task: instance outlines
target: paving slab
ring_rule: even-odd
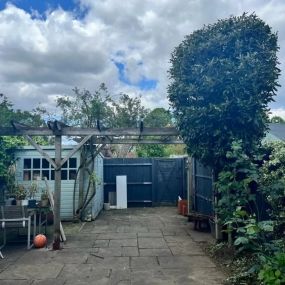
[[[86,278],[93,279],[95,278],[95,281],[98,277],[100,279],[105,278],[109,278],[111,273],[111,269],[97,268],[95,265],[91,264],[81,264],[77,265],[73,264],[66,264],[61,271],[58,277],[63,280],[70,279],[82,279]]]
[[[159,285],[176,285],[175,281],[165,275],[162,270],[150,270],[134,269],[136,270],[132,270],[131,277],[131,284],[140,285],[146,285],[150,284]]]
[[[131,283],[131,271],[130,269],[127,269],[123,270],[111,270],[110,281],[110,285],[130,285]]]
[[[129,257],[104,257],[92,256],[92,255],[88,258],[87,263],[90,264],[94,264],[97,268],[108,269],[126,269],[130,268],[130,264]]]
[[[32,284],[30,285],[65,285],[63,284],[67,281],[64,279],[56,278],[58,279],[52,278],[47,278],[49,279],[38,280],[34,280]]]
[[[142,256],[171,256],[172,254],[171,250],[168,248],[153,248],[149,249],[139,249],[139,255]]]
[[[33,281],[29,280],[0,280],[0,284],[3,285],[31,285],[31,282]]]
[[[138,245],[140,249],[143,248],[166,248],[168,247],[166,241],[165,242],[164,238],[157,238],[155,237],[151,238],[147,238],[141,237],[143,238],[138,238]]]
[[[173,246],[169,245],[169,248],[172,254],[172,255],[176,256],[193,255],[203,255],[203,253],[202,249],[198,247],[188,246],[179,246],[175,245]]]
[[[99,248],[98,255],[102,257],[118,257],[122,256],[122,248],[120,247],[110,247],[106,248]]]
[[[64,265],[59,263],[48,263],[46,264],[13,264],[11,265],[5,270],[0,273],[0,282],[1,284],[1,279],[7,280],[11,279],[15,280],[16,279],[39,279],[54,278],[58,276]]]
[[[162,238],[163,236],[161,231],[147,231],[149,232],[145,232],[141,233],[141,232],[136,235],[139,237],[147,237],[145,238],[153,237],[157,237]]]
[[[109,247],[109,244],[110,240],[106,239],[108,240],[104,240],[103,239],[99,240],[95,240],[93,244],[93,247],[98,247],[102,248]]]
[[[67,233],[67,242],[62,243],[63,250],[53,251],[49,249],[32,249],[27,251],[24,245],[20,247],[7,247],[2,250],[5,258],[0,260],[0,284],[39,285],[51,284],[56,285],[90,284],[103,285],[141,285],[145,284],[182,285],[220,285],[225,277],[217,268],[210,258],[206,256],[200,247],[200,243],[212,241],[212,237],[206,233],[200,233],[193,230],[193,225],[189,223],[186,218],[177,214],[176,208],[166,207],[159,208],[135,208],[123,210],[114,210],[102,212],[95,222],[81,223],[75,225],[71,223],[63,225]]]
[[[136,268],[147,269],[145,268],[151,269],[159,267],[159,266],[158,262],[157,257],[131,257],[131,261],[130,266],[132,269]]]
[[[184,269],[191,268],[204,268],[206,273],[206,268],[216,268],[215,264],[211,261],[209,257],[202,255],[200,256],[195,255],[191,256],[164,256],[158,257],[158,261],[161,267],[164,268],[171,268],[175,269],[184,268]]]
[[[137,238],[137,234],[135,233],[121,233],[113,232],[111,233],[104,233],[98,234],[97,238],[95,239],[100,240],[104,240],[109,239],[107,240],[116,239],[126,239]]]
[[[122,249],[122,256],[128,257],[132,257],[139,256],[139,251],[137,247],[124,247],[120,248]]]
[[[110,240],[109,245],[109,247],[118,247],[125,246],[132,247],[130,246],[137,247],[137,238],[127,238],[125,239],[116,239]]]

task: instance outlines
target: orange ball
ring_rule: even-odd
[[[39,235],[36,235],[33,242],[36,249],[37,248],[41,248],[45,247],[47,243],[47,239],[45,235],[41,234],[37,234]]]

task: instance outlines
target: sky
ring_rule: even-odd
[[[280,67],[283,72],[285,65],[285,0],[185,0],[129,0],[125,1],[111,0],[0,0],[0,92],[7,96],[17,109],[31,110],[39,105],[52,112],[56,109],[56,98],[60,96],[72,96],[74,87],[95,91],[102,82],[106,84],[111,94],[127,93],[132,96],[142,96],[142,102],[147,108],[163,107],[168,108],[167,94],[169,62],[172,51],[181,43],[185,36],[202,27],[232,15],[240,15],[244,12],[255,13],[272,27],[273,32],[278,32],[280,50],[279,55]],[[285,77],[282,71],[279,82],[282,86],[278,90],[275,102],[270,105],[273,114],[285,117]]]

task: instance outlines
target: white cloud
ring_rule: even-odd
[[[32,15],[12,5],[8,5],[4,10],[0,11],[0,55],[1,59],[0,72],[0,91],[8,96],[18,108],[32,109],[40,102],[49,109],[54,109],[56,96],[72,94],[71,89],[75,86],[92,90],[96,89],[101,82],[105,82],[112,93],[116,94],[123,92],[135,95],[141,94],[143,102],[149,107],[162,106],[167,107],[166,90],[168,83],[167,71],[169,67],[170,54],[186,35],[206,24],[213,23],[218,19],[247,12],[255,12],[271,26],[274,31],[279,31],[280,59],[282,70],[285,66],[285,2],[281,0],[266,1],[262,0],[247,0],[237,1],[215,0],[211,1],[205,0],[196,1],[182,0],[178,1],[168,0],[153,1],[147,0],[143,1],[135,0],[124,1],[108,0],[77,0],[81,5],[88,9],[86,15],[82,18],[61,9],[50,11],[43,17],[34,12]],[[138,87],[125,84],[119,80],[119,73],[113,61],[125,63],[125,76],[131,83],[136,84],[143,78],[157,80],[157,87],[152,90],[142,90]],[[276,109],[280,108],[285,110],[285,94],[283,86],[272,107]],[[281,84],[285,85],[285,76],[280,79]]]
[[[275,109],[271,109],[270,119],[271,118],[274,116],[278,116],[284,119],[285,119],[285,109],[283,108],[279,108]]]

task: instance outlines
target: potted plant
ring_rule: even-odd
[[[28,189],[28,195],[29,199],[28,202],[28,206],[31,208],[35,208],[36,206],[36,201],[35,196],[38,191],[38,185],[37,183],[33,181]]]
[[[16,186],[15,193],[16,203],[17,205],[26,206],[28,205],[28,200],[26,199],[27,197],[27,191],[25,187],[23,185],[19,184],[17,185]]]
[[[16,205],[16,195],[17,185],[15,181],[16,166],[13,162],[8,168],[7,172],[6,181],[7,192],[6,193],[6,205]]]
[[[47,190],[43,188],[42,190],[41,197],[41,206],[43,207],[47,207],[49,203],[49,198]]]

